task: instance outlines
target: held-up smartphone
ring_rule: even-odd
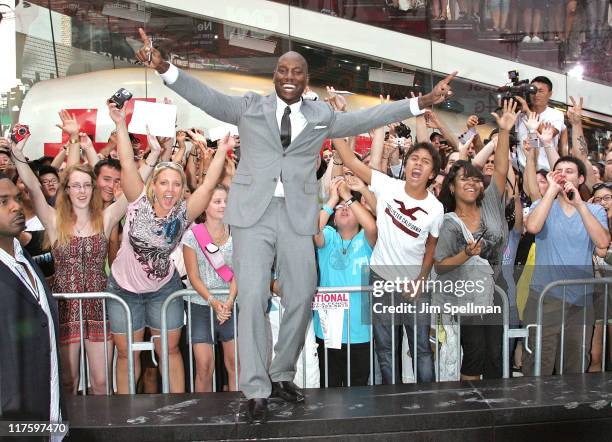
[[[115,103],[118,109],[119,109],[123,108],[124,104],[133,97],[132,93],[127,90],[123,88],[120,88],[109,100],[110,102]]]
[[[529,143],[532,148],[538,148],[542,147],[540,140],[540,139],[537,134],[538,133],[531,133],[529,134],[528,135],[528,139]]]

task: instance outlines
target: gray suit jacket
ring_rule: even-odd
[[[335,112],[329,104],[321,101],[304,100],[300,109],[308,124],[285,151],[281,145],[279,129],[276,117],[276,94],[263,96],[250,92],[241,97],[225,95],[209,87],[180,69],[175,83],[168,86],[192,104],[198,107],[214,118],[237,126],[240,134],[241,144],[241,158],[231,186],[225,213],[225,222],[236,227],[250,227],[260,219],[273,197],[278,177],[282,176],[288,215],[296,232],[303,235],[316,234],[319,208],[317,199],[318,187],[316,176],[316,158],[325,139],[356,135],[377,127],[403,120],[412,116],[408,100],[403,100],[366,109],[347,113]]]

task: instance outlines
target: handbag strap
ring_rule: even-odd
[[[212,238],[206,227],[204,223],[200,223],[192,226],[192,231],[205,256],[209,263],[215,270],[220,277],[226,282],[230,282],[233,277],[233,271],[226,263],[219,267],[215,267],[212,260],[206,247],[207,245],[212,243]]]

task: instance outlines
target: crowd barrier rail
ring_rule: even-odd
[[[163,303],[161,313],[161,361],[162,393],[169,393],[169,365],[168,342],[167,310],[171,302],[178,298],[191,297],[201,297],[195,290],[185,289],[172,293]],[[509,340],[518,337],[523,337],[527,335],[523,329],[509,330],[509,304],[507,294],[499,287],[495,285],[495,291],[502,301],[502,356],[503,378],[509,378],[510,374]],[[373,286],[340,286],[338,287],[317,287],[317,293],[353,293],[368,292],[371,306]],[[191,335],[191,302],[187,302],[187,326],[189,354],[189,374],[191,391],[194,392],[193,365],[193,351]],[[369,383],[373,386],[375,380],[373,315],[372,308],[369,308],[370,316],[369,326],[370,330],[370,355],[369,359],[370,369]],[[237,332],[238,328],[236,317],[236,301],[234,301],[233,325],[234,329],[234,372],[236,385],[238,386],[239,369]],[[348,303],[346,328],[347,332],[347,386],[351,385],[351,371],[350,302]],[[413,348],[411,348],[412,365],[415,382],[418,374],[417,327],[413,327]],[[438,367],[435,371],[436,381],[439,381],[440,370],[439,343],[439,329],[436,325],[435,334],[435,360]],[[396,356],[395,333],[391,333],[392,378],[395,385],[395,360]],[[324,369],[324,387],[329,387],[328,348],[324,343],[325,360]],[[214,289],[209,292],[221,301],[227,300],[229,289]],[[303,385],[306,385],[307,352],[302,352],[303,371]],[[211,333],[214,337],[214,313],[211,307]],[[457,339],[457,354],[461,354],[460,334]],[[279,324],[282,318],[282,301],[278,308]],[[213,371],[213,391],[216,391],[216,379]],[[457,380],[460,379],[460,364],[457,364]],[[417,324],[417,311],[414,315],[414,324]],[[460,332],[460,315],[457,319],[458,328]],[[394,317],[392,316],[391,327],[395,327]],[[216,345],[215,339],[212,346]]]
[[[86,293],[53,293],[54,298],[60,300],[79,300],[80,342],[80,378],[84,385],[83,394],[87,394],[88,379],[87,372],[87,364],[85,360],[85,351],[83,327],[83,318],[82,301],[89,299],[102,299],[103,311],[103,316],[106,320],[106,300],[111,299],[117,302],[123,309],[126,315],[127,329],[128,353],[128,381],[130,394],[135,394],[134,363],[133,352],[145,349],[141,343],[134,343],[133,339],[132,318],[131,311],[127,303],[117,295],[107,292],[90,292]],[[112,392],[109,378],[108,343],[106,325],[104,327],[104,347],[106,392],[109,396]]]
[[[586,337],[587,323],[586,325],[587,305],[587,286],[605,285],[604,302],[604,306],[602,364],[602,372],[605,371],[608,317],[607,313],[608,299],[608,284],[612,284],[612,277],[604,278],[591,278],[568,280],[560,280],[549,283],[539,295],[538,299],[536,323],[536,336],[534,366],[534,376],[541,376],[543,327],[543,305],[545,296],[549,295],[553,288],[563,286],[563,293],[561,319],[560,352],[559,374],[562,375],[564,366],[565,320],[566,292],[566,287],[580,285],[584,285],[584,297],[582,331],[581,358],[581,372],[584,373],[587,369],[585,362],[585,358],[587,349]]]

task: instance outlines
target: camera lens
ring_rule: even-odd
[[[25,135],[27,131],[26,128],[20,127],[17,131],[19,135],[23,136]]]

